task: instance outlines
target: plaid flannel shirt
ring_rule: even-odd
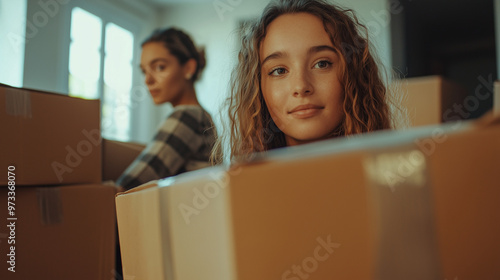
[[[210,115],[201,107],[196,105],[180,105],[175,107],[173,112],[162,125],[152,141],[118,179],[117,184],[128,190],[132,188],[151,181],[210,166],[209,161],[210,154],[216,139],[216,135]]]

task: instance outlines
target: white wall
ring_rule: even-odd
[[[188,3],[169,5],[163,14],[164,19],[161,27],[176,26],[186,31],[190,34],[197,45],[202,45],[206,46],[207,62],[207,67],[204,72],[201,80],[197,83],[196,87],[199,100],[202,105],[214,118],[219,127],[219,108],[222,101],[227,95],[230,75],[233,66],[237,59],[236,27],[241,20],[259,17],[269,0],[240,1],[230,0],[219,0],[208,3],[200,4]],[[367,24],[372,33],[371,37],[381,60],[386,67],[390,70],[391,62],[390,33],[390,9],[386,0],[340,0],[335,2],[347,8],[354,9],[361,21]],[[228,9],[218,13],[213,3],[222,3],[227,5]]]
[[[67,63],[64,63],[64,55],[68,53],[66,43],[69,42],[69,37],[65,36],[64,32],[69,23],[68,5],[61,1],[62,5],[58,1],[44,2],[50,5],[43,6],[37,1],[28,1],[26,20],[26,32],[24,70],[24,79],[23,86],[43,90],[62,92],[67,92],[67,86],[64,88],[64,79],[67,85],[67,75],[63,74],[65,69],[67,72]]]
[[[215,9],[213,3],[193,4],[180,4],[172,5],[165,9],[163,27],[176,26],[188,32],[198,46],[204,46],[207,59],[207,65],[202,75],[202,79],[196,84],[198,98],[203,107],[213,116],[217,126],[219,114],[218,113],[220,104],[227,95],[230,74],[236,61],[237,53],[236,47],[237,45],[235,33],[239,21],[255,17],[259,15],[266,4],[268,0],[256,0],[254,1],[242,1],[241,4],[219,15]]]
[[[27,5],[26,0],[18,0],[14,1],[10,0],[0,0],[0,39],[0,56],[1,60],[0,67],[0,83],[8,84],[12,86],[21,87],[23,83],[23,71],[24,51],[25,21]]]

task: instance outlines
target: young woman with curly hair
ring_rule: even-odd
[[[231,78],[231,92],[227,101],[229,120],[229,134],[225,136],[229,143],[231,160],[248,159],[253,153],[331,138],[391,128],[392,124],[388,95],[381,70],[371,50],[367,35],[367,30],[358,20],[352,10],[345,10],[322,0],[279,0],[270,3],[265,9],[260,19],[245,30],[236,68]],[[213,159],[218,162],[222,161],[222,152],[225,138],[218,139],[213,152]]]

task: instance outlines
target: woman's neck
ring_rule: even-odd
[[[196,94],[193,84],[191,84],[186,87],[185,91],[181,94],[181,98],[179,98],[179,100],[171,102],[172,106],[177,107],[175,106],[182,105],[199,105]]]

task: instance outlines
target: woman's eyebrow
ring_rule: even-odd
[[[338,52],[332,47],[327,45],[318,45],[320,46],[315,46],[311,47],[308,51],[308,55],[309,54],[315,53],[327,50],[336,53]]]
[[[156,64],[155,63],[160,61],[167,62],[167,59],[163,58],[156,58],[149,62],[149,66],[150,65]]]
[[[287,56],[287,54],[286,52],[282,52],[278,51],[269,55],[262,61],[261,65],[263,65],[268,61],[274,59],[278,59]]]
[[[317,46],[314,46],[310,48],[309,47],[308,54],[310,54],[315,53],[323,51],[331,51],[335,53],[337,53],[337,52],[333,47],[326,45],[321,45]],[[286,56],[287,54],[286,52],[282,52],[278,51],[269,55],[262,61],[261,65],[263,65],[268,61],[274,59],[278,59]]]
[[[153,65],[157,62],[162,61],[166,63],[168,63],[168,60],[164,58],[157,58],[153,59],[152,61],[150,61],[148,65]],[[139,68],[142,70],[140,71],[144,71],[144,67],[141,63],[139,66]]]

